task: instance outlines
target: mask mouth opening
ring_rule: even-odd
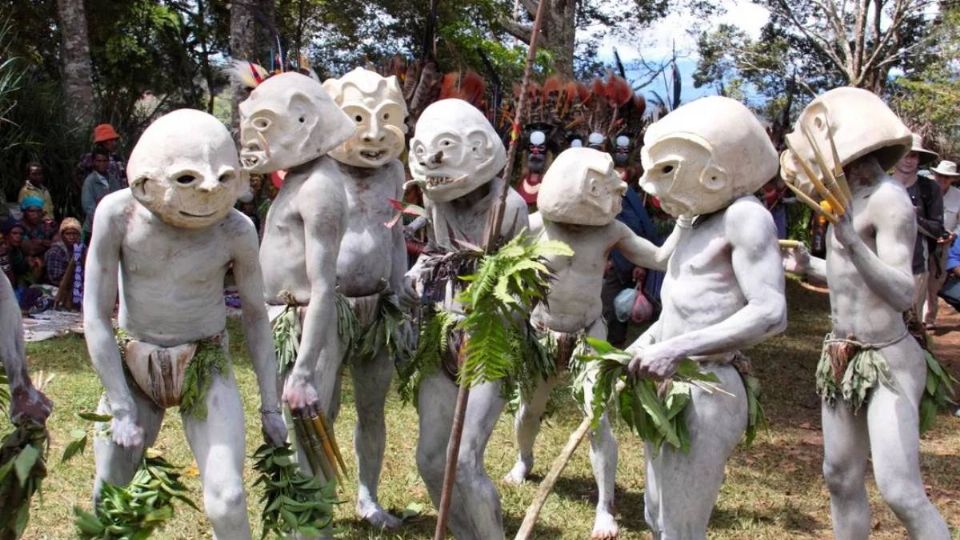
[[[435,188],[457,183],[466,176],[455,177],[447,176],[426,176],[426,186],[430,188]]]
[[[386,150],[361,150],[359,153],[361,157],[370,160],[378,160],[385,156],[387,152]]]
[[[217,213],[216,211],[208,213],[209,214],[195,214],[187,212],[181,210],[179,213],[185,216],[195,218],[208,218],[213,216]]]

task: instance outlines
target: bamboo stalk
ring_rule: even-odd
[[[321,414],[310,418],[311,423],[318,437],[324,452],[325,457],[330,463],[339,483],[343,483],[343,476],[338,466],[337,455],[339,452],[334,450],[335,443],[331,441],[326,429],[325,422],[322,418],[322,412]],[[343,467],[343,472],[346,472],[345,467]]]
[[[793,147],[789,141],[789,138],[785,138],[784,140],[789,150],[797,157],[796,161],[798,162],[810,181],[814,186],[819,195],[826,200],[832,207],[838,211],[843,211],[844,207],[832,194],[821,181],[818,175],[814,173],[806,161]]]
[[[816,212],[825,216],[827,220],[834,224],[837,224],[837,219],[832,214],[827,212],[814,200],[801,190],[789,182],[785,182],[788,188],[805,204]]]
[[[302,417],[296,414],[291,415],[299,447],[306,458],[314,476],[321,476],[325,483],[328,479],[323,472],[316,455],[311,447]]]
[[[830,145],[835,167],[834,174],[838,181],[838,183],[848,199],[852,204],[853,196],[849,184],[847,181],[834,139],[831,126],[828,120],[825,118],[827,134]]]
[[[531,535],[539,514],[557,480],[580,443],[586,436],[592,424],[592,417],[587,416],[570,436],[564,448],[554,461],[549,472],[539,486],[535,499],[528,508],[520,528],[515,536],[515,540],[527,540]]]
[[[345,476],[349,479],[349,473],[337,443],[333,426],[325,418],[322,414],[318,417],[330,441],[337,461],[341,467]]]
[[[834,196],[838,198],[843,206],[844,212],[849,206],[849,200],[844,192],[840,187],[837,179],[834,174],[834,170],[827,165],[826,160],[817,142],[813,137],[805,126],[801,124],[801,131],[806,138],[813,151],[818,165],[823,173],[824,181],[829,180],[828,188]]]

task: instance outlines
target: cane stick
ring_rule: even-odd
[[[331,441],[322,414],[310,417],[310,421],[320,441],[325,456],[331,467],[336,475],[338,482],[342,483],[343,479],[340,470],[337,466],[338,462],[341,466],[345,475],[347,469],[342,465],[342,461],[338,460],[338,456],[339,452],[334,450],[335,442]]]
[[[469,389],[465,383],[458,388],[457,400],[447,449],[443,483],[434,540],[443,540],[449,515],[450,499],[455,479],[460,445],[467,406],[469,399]],[[522,91],[520,96],[514,120],[511,129],[511,138],[508,150],[501,189],[490,211],[485,235],[484,250],[488,253],[495,249],[502,225],[506,198],[510,188],[510,176],[515,157],[519,139],[519,127],[526,104],[527,91]],[[537,46],[546,0],[540,0],[532,28],[524,74],[521,83],[523,89],[527,88],[536,54]]]
[[[314,476],[319,476],[325,481],[330,480],[326,476],[319,462],[308,435],[302,417],[293,412],[292,418],[297,439],[299,443],[299,447],[306,458]]]
[[[573,454],[590,429],[593,417],[587,416],[570,436],[564,448],[554,461],[549,472],[540,485],[535,498],[527,510],[520,528],[515,536],[515,540],[527,540],[531,535],[539,514],[560,475],[571,458]]]

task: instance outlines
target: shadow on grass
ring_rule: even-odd
[[[338,538],[353,539],[413,539],[432,538],[437,524],[437,515],[432,512],[407,521],[398,531],[383,531],[375,528],[366,522],[357,518],[338,521],[336,525],[340,528],[345,530],[345,534],[338,536]],[[520,527],[523,519],[523,515],[516,515],[504,514],[503,519],[506,536],[512,538]],[[532,538],[560,538],[564,531],[555,527],[547,526],[540,522],[534,530]],[[396,515],[400,514],[398,509],[390,509]]]
[[[803,512],[789,503],[783,506],[770,508],[763,511],[741,507],[731,508],[715,508],[708,526],[712,529],[745,530],[756,529],[762,527],[772,527],[784,531],[810,532],[818,530],[827,525],[808,513]],[[829,521],[829,515],[825,518]]]

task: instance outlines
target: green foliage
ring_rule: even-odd
[[[86,429],[74,429],[70,431],[71,440],[66,446],[61,458],[61,463],[65,463],[77,455],[82,455],[85,451],[88,440],[88,435]],[[81,419],[91,422],[106,423],[112,421],[112,415],[86,412],[80,412],[76,415]],[[103,434],[109,437],[109,428],[106,429]]]
[[[875,349],[862,349],[857,352],[849,359],[844,372],[838,382],[828,351],[825,346],[815,372],[817,392],[829,405],[835,405],[838,400],[842,400],[842,405],[849,406],[855,414],[868,402],[870,392],[880,383],[892,388],[894,384],[889,366],[881,353]]]
[[[180,410],[183,415],[192,416],[197,419],[205,419],[207,415],[206,396],[213,382],[214,377],[225,376],[229,373],[230,367],[224,350],[220,343],[212,340],[202,340],[198,344],[194,357],[188,364],[184,373],[183,384],[180,400]]]
[[[273,341],[278,365],[278,372],[283,378],[294,365],[298,354],[301,331],[299,312],[296,306],[290,305],[273,321],[272,328]],[[338,315],[342,312],[341,303],[338,298],[337,307]],[[340,319],[338,316],[338,324]]]
[[[586,367],[576,384],[581,388],[592,369],[596,371],[591,407],[594,424],[598,422],[615,398],[621,419],[643,440],[649,443],[657,454],[665,442],[680,452],[689,452],[690,437],[685,424],[684,412],[691,399],[691,390],[696,387],[708,392],[723,392],[719,385],[719,380],[714,374],[701,371],[698,363],[690,359],[681,360],[672,378],[662,381],[646,378],[637,379],[628,375],[627,368],[632,356],[614,347],[604,340],[587,338],[588,344],[596,353],[581,355],[581,361],[600,363],[596,368]]]
[[[426,309],[421,319],[421,328],[417,344],[417,348],[408,362],[399,364],[399,385],[398,390],[403,402],[416,404],[417,390],[421,381],[427,376],[433,373],[441,364],[443,356],[448,349],[449,344],[448,339],[450,332],[458,322],[457,317],[451,313],[443,310]]]
[[[7,434],[0,443],[0,510],[0,538],[20,538],[28,523],[31,497],[41,489],[41,484],[47,473],[45,459],[48,441],[48,436],[46,427],[27,422],[14,427],[13,431]]]
[[[925,350],[924,353],[927,370],[924,392],[921,398],[919,414],[919,428],[921,434],[927,431],[933,426],[936,415],[940,410],[951,411],[958,405],[953,399],[955,392],[954,385],[958,382],[938,361],[930,352]]]
[[[544,262],[547,256],[573,256],[573,250],[559,241],[542,241],[523,232],[493,254],[485,256],[481,261],[477,273],[461,278],[470,284],[458,296],[457,300],[462,304],[466,316],[457,325],[469,336],[465,341],[464,361],[459,373],[459,383],[472,386],[505,378],[523,365],[525,321],[535,302],[545,300],[550,273]]]
[[[279,448],[265,443],[257,449],[253,456],[258,477],[254,485],[262,485],[265,493],[261,498],[262,540],[271,532],[282,538],[289,538],[295,535],[319,536],[323,530],[331,525],[333,517],[333,505],[338,503],[335,493],[336,483],[332,480],[323,485],[319,476],[305,476],[293,459],[295,452],[288,443]]]
[[[366,328],[356,333],[357,339],[351,346],[350,357],[358,363],[358,368],[365,362],[372,360],[381,350],[386,350],[391,358],[401,362],[407,361],[412,353],[408,348],[406,343],[400,336],[402,326],[407,323],[409,319],[399,306],[396,295],[382,295],[378,298],[377,313],[372,323]]]
[[[104,482],[100,494],[100,500],[92,514],[74,506],[76,532],[80,539],[146,539],[157,529],[162,527],[174,514],[174,500],[178,500],[199,511],[198,507],[188,496],[188,491],[180,480],[179,469],[171,465],[161,457],[148,457],[144,459],[131,482],[125,488]]]

